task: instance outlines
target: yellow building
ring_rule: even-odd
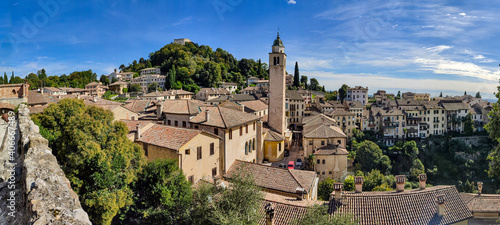
[[[264,146],[264,160],[268,161],[275,162],[283,160],[284,156],[285,142],[285,138],[276,132],[275,131],[264,129],[268,131],[263,132]]]
[[[330,144],[325,146],[318,148],[313,151],[316,158],[316,164],[313,168],[319,177],[320,181],[329,178],[336,180],[340,180],[346,171],[347,167],[347,161],[348,151],[344,148],[337,145]]]
[[[174,159],[178,161],[178,165],[182,170],[187,179],[192,183],[194,183],[203,178],[211,178],[219,176],[221,170],[219,160],[221,156],[220,149],[220,138],[213,134],[200,130],[191,129],[155,124],[148,121],[143,121],[121,120],[127,124],[130,132],[128,138],[139,144],[143,149],[148,160],[163,159]]]

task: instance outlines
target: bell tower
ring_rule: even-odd
[[[280,37],[278,32],[277,37],[273,42],[272,51],[269,55],[269,115],[268,122],[269,126],[275,130],[283,136],[287,128],[285,114],[285,93],[286,65],[286,55],[284,52],[285,48]]]

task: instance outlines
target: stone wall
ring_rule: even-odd
[[[21,156],[23,159],[22,174],[24,183],[25,205],[25,217],[28,224],[91,224],[87,214],[82,208],[77,194],[72,190],[69,182],[48,145],[48,140],[42,137],[39,131],[39,127],[34,124],[29,115],[29,111],[25,105],[21,104],[19,110],[18,118],[19,120],[20,142]]]

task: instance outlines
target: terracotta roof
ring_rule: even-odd
[[[101,85],[101,86],[103,85],[97,82],[92,82],[84,86],[88,86]]]
[[[200,111],[198,107],[207,105],[199,101],[190,100],[186,99],[179,99],[175,100],[166,100],[162,102],[163,106],[162,107],[162,113],[173,114],[192,115],[196,115],[201,112]]]
[[[123,106],[126,108],[134,112],[139,113],[143,113],[149,111],[155,111],[156,109],[156,104],[155,106],[156,101],[148,100],[130,100]]]
[[[177,95],[193,95],[193,92],[186,91],[181,89],[180,90],[170,89],[171,90],[167,90]]]
[[[0,103],[0,109],[9,109],[13,110],[17,107],[9,103]]]
[[[83,99],[85,104],[88,105],[120,105],[123,103],[108,100],[100,98],[95,98],[91,96],[81,96],[80,99]]]
[[[28,92],[28,105],[47,104],[48,104],[48,100],[46,99],[46,95],[40,93],[39,94],[37,90],[31,90],[29,91]]]
[[[127,83],[122,81],[118,81],[109,85],[110,86],[125,85],[127,85]]]
[[[346,138],[347,136],[343,133],[341,129],[335,126],[330,126],[323,124],[319,124],[321,125],[316,125],[308,132],[304,134],[305,139],[306,138]]]
[[[469,209],[474,213],[500,213],[500,195],[498,194],[483,194],[481,195],[469,193],[460,193],[461,196]]]
[[[344,192],[340,200],[330,200],[329,214],[333,214],[341,212],[346,213],[352,213],[355,219],[359,220],[360,224],[389,224],[387,225],[424,224],[436,225],[445,224],[450,224],[462,221],[471,218],[472,214],[462,199],[454,186],[434,186],[423,190],[415,189],[402,192],[366,192],[360,193],[348,192]],[[442,217],[437,214],[437,209],[436,196],[444,194],[445,198],[444,209],[445,213]]]
[[[253,101],[259,98],[255,95],[251,94],[230,94],[232,95],[228,95],[220,96],[219,97],[206,101],[209,102],[223,102],[227,100],[234,101],[239,101],[243,102],[248,101]]]
[[[254,121],[259,120],[261,117],[248,113],[239,111],[232,109],[224,107],[216,106],[209,106],[205,107],[200,107],[201,112],[190,120],[190,123],[194,123],[211,126],[223,128],[231,128],[237,126]],[[209,121],[206,121],[206,110],[209,110]]]
[[[203,88],[201,89],[200,89],[198,93],[217,94],[222,94],[229,95],[230,93],[227,89],[223,88]]]
[[[268,130],[264,140],[267,141],[279,142],[285,140],[285,138],[281,135],[274,131],[270,130]]]
[[[336,125],[337,123],[338,122],[334,119],[323,114],[317,114],[315,115],[303,118],[303,121],[304,127],[309,126],[321,124],[330,125]]]
[[[63,90],[55,87],[45,87],[44,89],[54,92],[59,92]]]
[[[43,106],[29,107],[28,107],[30,115],[31,114],[41,113],[50,105],[41,105]]]
[[[240,103],[240,104],[245,106],[245,111],[249,113],[251,113],[264,110],[268,108],[268,105],[262,101],[260,100],[255,100],[253,101],[248,101]]]
[[[157,124],[155,124],[150,128],[144,131],[141,130],[141,137],[137,141],[158,146],[163,147],[170,149],[176,150],[180,150],[180,148],[193,139],[193,138],[202,133],[202,131],[193,129],[182,128]]]
[[[258,223],[262,225],[266,225],[266,212],[265,207],[268,203],[272,203],[274,207],[274,225],[293,225],[292,221],[293,222],[303,217],[307,212],[308,207],[301,206],[297,206],[283,203],[264,200],[259,210],[260,217]]]
[[[313,171],[295,170],[291,170],[284,168],[275,167],[258,164],[236,160],[229,169],[225,177],[230,179],[233,173],[236,173],[239,167],[251,175],[255,181],[256,186],[268,189],[291,193],[295,194],[297,186],[305,189],[306,193],[310,193],[310,190],[316,177],[316,173]]]
[[[466,104],[461,102],[457,103],[459,102],[455,103],[441,103],[444,109],[448,111],[455,111],[463,109],[469,109],[469,106]]]
[[[297,91],[291,90],[286,90],[286,93],[285,94],[287,99],[294,100],[304,100],[304,99],[301,94]]]
[[[344,148],[340,147],[336,147],[335,145],[330,144],[319,148],[318,148],[314,154],[317,155],[347,155],[349,154],[347,150]]]

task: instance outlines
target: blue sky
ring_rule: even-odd
[[[293,74],[295,60],[299,63],[301,75],[315,77],[329,90],[337,89],[343,84],[368,86],[371,94],[382,88],[390,92],[404,91],[425,92],[437,95],[442,91],[444,95],[459,95],[466,91],[470,94],[481,91],[483,98],[492,98],[500,77],[500,40],[500,1],[464,1],[334,0],[238,0],[180,1],[94,0],[82,1],[60,0],[21,1],[3,0],[0,4],[0,72],[14,72],[21,77],[45,67],[49,75],[69,74],[73,71],[93,69],[98,75],[107,74],[120,65],[132,62],[172,42],[174,38],[188,38],[197,43],[225,49],[239,59],[248,58],[267,60],[274,39],[279,28],[288,58],[287,70]]]

